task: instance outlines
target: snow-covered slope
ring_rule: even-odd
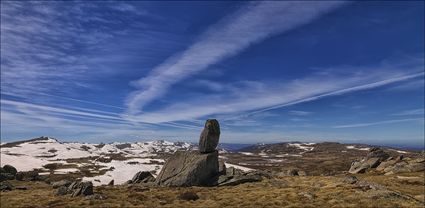
[[[164,161],[163,156],[178,150],[186,150],[194,148],[190,143],[182,142],[155,141],[147,142],[125,143],[98,144],[78,143],[70,143],[60,142],[55,139],[47,137],[42,137],[35,139],[21,142],[1,144],[1,165],[10,164],[16,167],[20,171],[27,171],[35,169],[39,169],[44,174],[58,174],[77,173],[83,171],[88,171],[94,175],[93,177],[85,177],[82,179],[93,181],[95,185],[105,184],[114,179],[116,184],[120,184],[125,182],[130,179],[133,175],[139,171],[151,171],[155,174],[160,170]]]

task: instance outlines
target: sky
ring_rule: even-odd
[[[1,1],[1,141],[5,142],[36,137],[43,135],[58,138],[63,141],[102,142],[151,140],[159,139],[197,142],[206,119],[217,118],[221,127],[221,143],[264,143],[294,141],[318,142],[327,141],[389,145],[394,144],[424,147],[424,1],[355,2],[331,1],[280,1],[230,2],[208,1],[202,2],[98,1],[45,1],[33,2]]]

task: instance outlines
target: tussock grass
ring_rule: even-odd
[[[392,191],[370,189],[366,190],[356,187],[356,184],[343,183],[342,176],[321,176],[287,177],[262,181],[257,183],[248,183],[232,187],[179,187],[169,188],[165,187],[149,188],[130,188],[126,186],[109,186],[95,187],[94,192],[106,196],[107,200],[89,200],[82,197],[72,198],[68,196],[54,196],[54,189],[42,182],[31,182],[11,181],[14,186],[25,185],[29,190],[17,190],[1,193],[1,208],[14,207],[300,207],[386,207],[423,207],[424,203],[418,200],[424,193],[425,184],[406,184],[394,176],[358,175],[358,179],[383,185],[389,189],[401,193],[403,197],[395,196]],[[188,200],[180,197],[185,193],[191,193],[200,197],[196,200]],[[424,180],[423,173],[405,174],[410,177],[420,177]],[[417,199],[405,197],[412,196]]]

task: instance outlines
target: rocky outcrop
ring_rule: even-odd
[[[72,194],[70,195],[73,197],[82,196],[86,196],[94,194],[93,193],[93,186],[92,182],[74,182],[68,187],[67,192]]]
[[[386,160],[390,157],[388,153],[384,152],[382,149],[378,148],[372,148],[365,158],[359,161],[356,161],[352,162],[349,172],[350,173],[354,174],[361,173],[365,173],[367,170],[378,167],[381,163],[382,162]]]
[[[212,186],[217,184],[218,175],[219,171],[218,158],[218,152],[216,151],[209,153],[203,154],[197,151],[177,151],[174,155],[169,158],[163,167],[156,179],[156,184],[162,186]]]
[[[149,172],[147,171],[141,171],[137,173],[136,173],[133,177],[131,181],[128,182],[132,184],[139,183],[143,183],[154,182],[155,180],[154,176]]]
[[[369,170],[373,169],[377,171],[382,172],[386,175],[389,175],[397,173],[416,172],[425,171],[425,159],[421,157],[421,158],[414,159],[410,158],[406,158],[402,155],[397,156],[396,158],[390,157],[388,153],[384,152],[381,148],[372,148],[366,157],[359,161],[354,161],[351,166],[349,172],[354,174],[359,173],[364,173]]]
[[[218,121],[215,119],[210,119],[206,121],[205,126],[200,136],[199,145],[199,151],[202,153],[210,153],[215,151],[217,146],[219,142],[220,133],[220,129]]]

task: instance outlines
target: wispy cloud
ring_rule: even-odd
[[[139,89],[130,94],[127,100],[126,105],[129,113],[134,114],[140,113],[144,106],[164,95],[171,86],[196,73],[198,73],[206,69],[210,66],[226,58],[237,54],[251,45],[262,41],[271,36],[289,31],[308,23],[318,18],[324,14],[346,3],[341,1],[291,2],[271,2],[265,1],[261,2],[249,3],[248,5],[209,28],[199,39],[185,51],[180,54],[174,56],[153,69],[149,75],[134,82],[134,85]]]
[[[348,71],[344,74],[327,74],[311,75],[304,78],[286,82],[275,81],[271,82],[246,81],[238,83],[223,85],[225,89],[222,93],[203,95],[201,100],[197,97],[167,106],[158,110],[144,113],[137,116],[132,116],[132,119],[146,122],[147,121],[154,123],[189,120],[202,118],[205,116],[217,116],[224,120],[228,120],[239,119],[246,116],[301,103],[315,100],[330,96],[335,96],[362,90],[370,89],[423,76],[424,72],[417,72],[422,67],[422,63],[418,63],[410,68],[417,73],[410,73],[398,68],[385,68],[385,70],[373,70],[376,68],[382,68],[382,66],[358,67],[350,67],[343,71]]]
[[[422,121],[425,119],[423,118],[410,118],[408,119],[404,119],[388,120],[375,122],[365,123],[358,123],[354,124],[342,125],[335,126],[332,128],[351,128],[362,127],[379,125],[395,123],[407,122],[418,121]]]
[[[391,115],[398,116],[404,116],[419,115],[424,115],[424,109],[422,108],[418,108],[420,109],[415,109],[407,110],[397,113]]]
[[[289,115],[300,116],[306,116],[312,114],[312,112],[304,111],[293,110],[288,112]]]

